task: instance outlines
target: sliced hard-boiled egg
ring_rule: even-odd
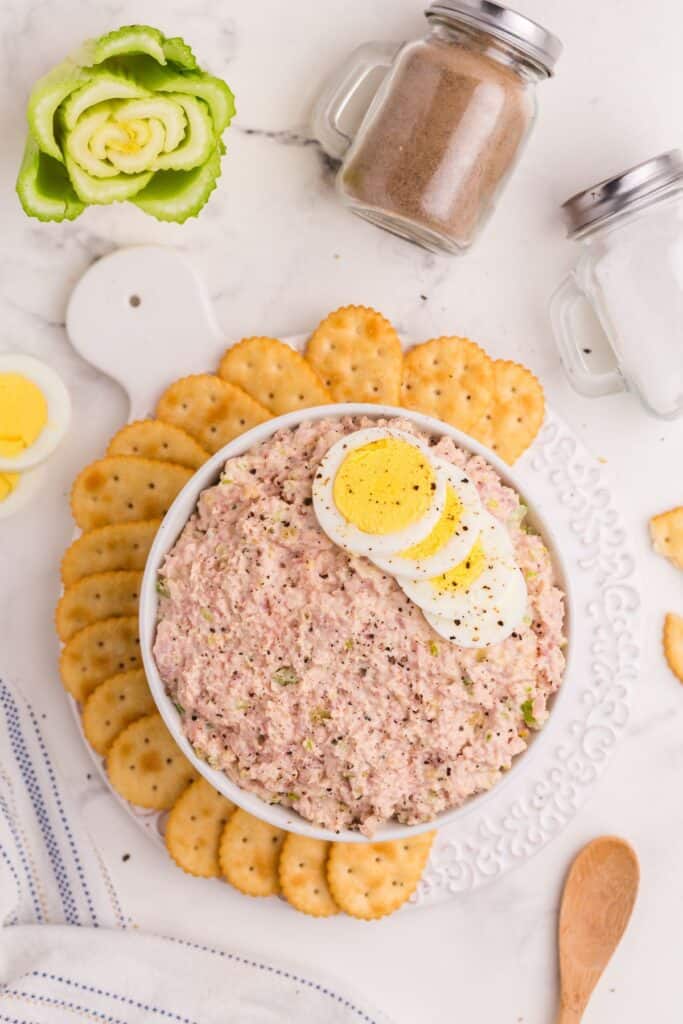
[[[374,563],[386,573],[415,580],[426,580],[439,575],[461,562],[475,544],[486,516],[476,487],[463,470],[442,459],[434,459],[438,473],[446,478],[446,497],[444,511],[431,532],[424,540],[395,554],[373,557]]]
[[[342,438],[330,448],[322,460],[313,480],[313,505],[320,527],[337,544],[352,553],[372,557],[399,551],[421,542],[429,535],[441,517],[445,507],[446,481],[444,474],[438,472],[426,445],[410,434],[394,428],[377,427],[357,431]]]
[[[487,513],[478,540],[460,563],[442,574],[425,581],[414,581],[398,578],[399,584],[410,599],[421,608],[432,625],[437,621],[439,634],[465,646],[477,646],[497,642],[512,631],[523,619],[527,606],[527,591],[523,575],[516,563],[511,541],[504,526]]]
[[[425,612],[425,618],[436,632],[442,637],[462,647],[469,648],[481,648],[500,643],[520,626],[527,612],[528,596],[523,574],[517,567],[510,576],[508,585],[496,600],[486,605],[481,605],[475,600],[463,606],[462,612],[448,618]]]
[[[62,381],[52,369],[33,357],[12,353],[0,353],[0,473],[15,474],[31,469],[46,459],[61,441],[68,427],[71,411],[69,395]]]
[[[8,518],[21,510],[34,496],[41,486],[44,471],[42,466],[38,468],[21,474],[7,473],[0,470],[0,520]]]

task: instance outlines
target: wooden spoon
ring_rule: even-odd
[[[639,866],[635,852],[627,842],[616,837],[606,836],[590,842],[577,856],[572,865],[565,884],[559,920],[559,940],[561,987],[560,1009],[557,1024],[577,1024],[581,1021],[591,995],[620,940],[632,913],[639,885]]]

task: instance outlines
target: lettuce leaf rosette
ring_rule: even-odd
[[[73,220],[88,206],[129,200],[161,221],[182,222],[200,212],[217,184],[224,150],[222,135],[235,113],[234,96],[225,82],[200,69],[190,47],[180,38],[168,38],[152,27],[127,26],[84,44],[78,54],[59,65],[38,81],[30,96],[28,108],[29,132],[16,190],[26,214],[42,221]]]

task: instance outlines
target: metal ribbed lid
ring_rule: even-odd
[[[576,194],[566,201],[562,206],[568,226],[568,235],[573,237],[602,222],[625,211],[630,207],[678,181],[683,181],[683,151],[671,150],[635,166]]]
[[[489,0],[437,0],[427,8],[425,13],[428,18],[435,18],[463,23],[479,28],[484,27],[486,31],[498,38],[510,43],[544,69],[550,76],[563,48],[560,39],[534,21],[511,9]]]

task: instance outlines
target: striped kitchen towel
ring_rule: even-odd
[[[127,926],[127,920],[102,861],[82,827],[55,768],[33,709],[0,679],[0,1017],[0,1024],[62,1024],[88,1021],[97,1024],[286,1024],[389,1024],[386,1017],[364,1005],[339,984],[310,977],[306,971],[260,961],[257,957],[146,934]]]

